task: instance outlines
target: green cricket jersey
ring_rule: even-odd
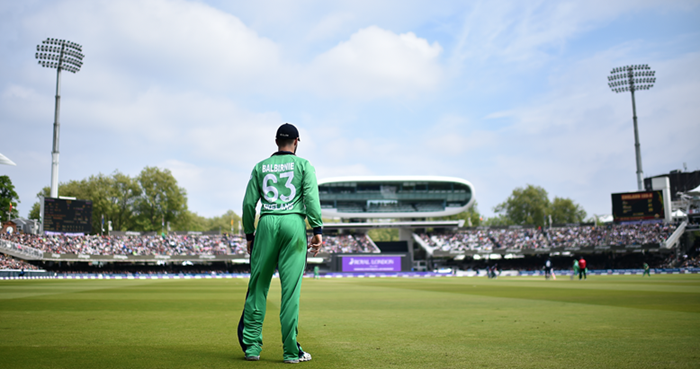
[[[281,215],[296,214],[307,217],[310,225],[314,229],[314,233],[321,233],[322,222],[317,181],[314,167],[308,161],[289,152],[277,152],[270,157],[256,164],[252,172],[246,191],[243,203],[243,215],[242,219],[245,235],[252,235],[255,230],[254,223],[257,202],[261,200],[261,216],[269,214]]]

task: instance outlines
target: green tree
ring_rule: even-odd
[[[437,220],[465,220],[464,227],[474,226],[475,227],[481,225],[482,219],[477,207],[478,203],[474,201],[473,205],[463,212],[453,215],[444,217],[434,218],[432,219]]]
[[[136,224],[139,230],[148,231],[161,231],[161,222],[169,222],[177,227],[186,224],[186,219],[188,215],[186,190],[178,186],[176,180],[168,169],[160,169],[156,167],[146,167],[141,172],[136,179],[141,189],[141,194],[135,201],[134,205],[136,216]]]
[[[112,174],[112,190],[110,193],[111,197],[110,201],[112,205],[110,213],[105,215],[107,220],[112,220],[113,229],[123,231],[134,229],[135,224],[134,213],[134,205],[141,194],[141,189],[138,182],[134,179],[117,171]]]
[[[552,223],[578,223],[583,222],[586,217],[586,212],[577,204],[573,200],[566,198],[555,197],[551,206]]]
[[[3,222],[19,216],[18,214],[17,205],[20,201],[19,202],[19,197],[15,190],[15,188],[10,179],[8,175],[0,176],[0,218]],[[12,211],[10,213],[10,207],[12,207]]]
[[[40,220],[40,204],[38,201],[33,204],[31,209],[29,213],[29,219],[33,219]]]
[[[371,239],[376,242],[382,242],[399,241],[399,230],[396,228],[375,228],[368,231],[368,234]]]
[[[505,216],[510,221],[514,224],[523,225],[527,224],[541,226],[545,226],[545,218],[549,213],[550,203],[547,192],[541,187],[528,184],[525,188],[518,188],[514,189],[511,195],[502,203],[496,206],[494,210],[497,214]]]
[[[490,217],[485,220],[484,220],[482,224],[486,226],[505,226],[512,225],[514,224],[512,220],[505,215],[504,214],[500,214],[492,217]]]
[[[185,211],[180,215],[176,221],[170,224],[170,229],[174,231],[209,231],[209,219],[208,219],[193,212]]]
[[[234,223],[234,230],[237,231],[240,225],[241,218],[231,210],[218,217],[206,218],[188,210],[186,192],[183,188],[177,186],[177,182],[169,170],[152,167],[145,167],[136,179],[116,171],[108,176],[101,173],[82,180],[74,180],[59,184],[59,194],[84,200],[89,200],[93,202],[92,223],[94,233],[100,233],[102,216],[104,215],[105,222],[112,221],[113,230],[161,231],[161,222],[169,224],[171,230],[197,231],[219,231],[230,232],[232,219]],[[35,202],[30,212],[30,219],[40,219],[40,202]],[[50,187],[44,187],[36,196],[40,198],[50,196]]]
[[[208,220],[208,231],[221,230],[222,233],[231,233],[232,223],[233,221],[233,232],[237,233],[241,223],[241,218],[233,210],[229,210],[221,216],[210,218]]]
[[[92,202],[92,209],[91,224],[93,233],[100,233],[101,229],[101,218],[104,214],[107,221],[113,207],[110,201],[110,196],[113,191],[112,178],[101,174],[101,173],[82,180],[72,180],[66,183],[60,183],[58,191],[60,196],[65,197],[74,197],[80,200],[88,200]],[[35,219],[39,219],[40,207],[40,202],[34,204],[30,213],[30,218]],[[50,196],[50,187],[44,187],[37,195],[38,198]]]
[[[111,201],[112,195],[114,191],[113,180],[111,177],[99,173],[98,175],[93,175],[86,179],[77,182],[76,194],[74,196],[79,199],[90,200],[92,203],[92,211],[91,224],[93,233],[101,233],[102,227],[101,221],[103,216],[105,217],[105,224],[109,219],[114,207]],[[58,193],[61,194],[60,188]]]

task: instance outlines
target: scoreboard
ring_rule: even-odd
[[[612,206],[613,220],[616,222],[628,222],[650,220],[660,220],[665,219],[663,194],[661,190],[653,191],[622,193],[612,194]]]
[[[82,233],[87,234],[91,232],[92,228],[91,224],[92,206],[92,201],[86,200],[73,200],[45,197],[43,209],[43,226],[44,231],[71,233]]]

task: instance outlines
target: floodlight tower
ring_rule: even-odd
[[[647,90],[653,87],[656,80],[655,75],[655,71],[650,70],[650,67],[646,64],[641,65],[630,65],[622,67],[618,67],[613,69],[608,77],[609,82],[609,86],[615,93],[630,91],[632,99],[633,117],[635,143],[638,190],[644,190],[643,179],[643,174],[637,122],[635,95],[635,90]]]
[[[40,66],[48,68],[55,68],[57,72],[53,137],[52,164],[51,177],[51,188],[50,197],[54,198],[58,198],[58,177],[59,155],[59,139],[60,125],[59,121],[60,105],[60,93],[61,69],[74,73],[78,72],[83,64],[82,59],[84,58],[81,45],[65,40],[61,40],[52,38],[48,38],[38,45],[35,56]]]

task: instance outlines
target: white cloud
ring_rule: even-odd
[[[94,93],[103,88],[102,93],[129,95],[136,88],[143,90],[157,86],[170,89],[200,89],[244,95],[251,92],[269,96],[305,91],[311,91],[326,96],[355,97],[370,99],[374,97],[411,96],[435,89],[441,81],[442,69],[438,60],[443,48],[436,42],[431,43],[411,32],[399,34],[374,26],[361,29],[334,47],[311,58],[297,55],[295,51],[286,52],[302,59],[300,63],[284,54],[276,42],[261,36],[235,16],[201,3],[178,0],[137,0],[84,2],[77,0],[67,0],[43,7],[20,22],[23,32],[39,41],[46,37],[46,29],[52,29],[51,35],[69,39],[84,45],[85,63],[77,79],[83,83],[75,88]],[[311,38],[337,38],[347,21],[353,19],[354,15],[340,12],[326,16],[308,33]]]
[[[436,42],[430,44],[426,39],[420,38],[411,32],[398,35],[375,26],[371,26],[360,30],[351,36],[348,41],[342,42],[330,50],[318,56],[312,63],[309,70],[311,81],[316,90],[323,94],[329,93],[366,99],[390,96],[412,96],[418,93],[435,89],[441,80],[442,72],[438,60],[443,48]]]
[[[320,21],[316,23],[308,33],[307,38],[308,41],[317,41],[324,40],[335,37],[348,23],[356,18],[353,14],[346,12],[341,13],[335,13],[324,16]]]
[[[153,147],[174,147],[189,157],[229,164],[248,166],[253,164],[250,158],[257,158],[274,151],[274,133],[281,120],[279,114],[274,112],[254,113],[241,108],[228,99],[193,93],[177,93],[153,88],[129,100],[114,102],[95,102],[82,100],[73,103],[71,109],[76,116],[75,124],[84,129],[88,129],[97,127],[113,134],[124,136],[136,136],[147,141]]]
[[[596,0],[594,1],[480,1],[466,14],[462,30],[458,38],[453,51],[454,63],[458,65],[475,60],[484,61],[496,59],[507,62],[517,62],[520,69],[523,64],[541,65],[556,55],[561,54],[568,41],[617,18],[622,14],[654,8],[664,11],[672,9],[687,9],[697,5],[690,1],[671,2],[660,0],[640,1],[636,0],[614,1]]]
[[[452,156],[485,148],[491,146],[497,142],[497,133],[493,131],[474,129],[475,124],[462,117],[454,115],[445,115],[424,134],[423,143],[427,152],[439,155]]]
[[[365,164],[357,163],[359,164],[339,165],[329,165],[329,163],[319,165],[315,166],[318,181],[328,178],[352,176],[370,175],[374,174]]]
[[[658,86],[637,96],[645,174],[660,174],[688,162],[691,170],[700,162],[696,149],[699,78],[694,67],[700,60],[697,54],[677,55],[694,46],[698,27],[666,32],[670,40],[656,41],[637,32],[610,50],[601,50],[600,36],[621,30],[613,24],[652,11],[696,6],[697,2],[622,1],[556,2],[399,3],[353,2],[346,4],[319,2],[220,3],[210,6],[198,1],[169,0],[65,1],[0,5],[0,20],[3,75],[0,79],[0,115],[8,138],[2,151],[18,163],[11,172],[25,202],[48,182],[55,72],[40,69],[32,58],[34,44],[47,37],[67,38],[85,45],[85,68],[78,75],[65,74],[63,82],[61,180],[80,179],[99,172],[109,173],[116,168],[134,175],[145,165],[168,166],[190,194],[190,209],[208,217],[232,209],[239,212],[244,189],[252,165],[274,151],[273,134],[284,118],[299,123],[303,140],[299,152],[316,166],[319,178],[344,175],[434,174],[462,177],[475,183],[481,210],[487,213],[515,187],[531,183],[544,186],[552,195],[572,197],[590,212],[609,212],[609,192],[634,188],[634,156],[629,96],[610,93],[604,78],[612,66],[644,62],[657,69]],[[572,40],[590,50],[590,56],[572,49]],[[254,7],[251,18],[235,10]],[[449,57],[455,69],[445,69]],[[668,60],[649,56],[668,55]]]
[[[37,98],[38,94],[33,90],[29,88],[22,86],[11,84],[3,91],[2,96],[3,99],[9,99],[16,98],[20,99]]]
[[[547,93],[517,108],[492,114],[487,118],[500,118],[510,123],[498,131],[498,142],[493,149],[494,178],[521,186],[528,183],[544,186],[553,195],[572,197],[579,200],[590,213],[609,213],[609,193],[636,190],[633,126],[630,93],[616,94],[610,91],[605,77],[613,66],[629,63],[630,55],[620,58],[616,50],[608,50],[567,66],[566,70],[552,79],[552,89]],[[700,92],[700,73],[692,67],[700,62],[700,53],[691,53],[677,58],[666,60],[648,60],[650,66],[657,71],[657,85],[649,91],[639,91],[636,96],[643,167],[646,176],[665,173],[681,166],[682,161],[699,162],[696,137],[700,137],[700,128],[695,119],[700,113],[700,108],[693,100]]]
[[[219,216],[228,210],[232,210],[239,214],[241,213],[242,201],[248,177],[239,173],[217,167],[199,166],[195,164],[178,160],[167,160],[158,166],[171,170],[179,185],[187,190],[189,210],[205,217]]]
[[[112,73],[132,69],[140,70],[140,78],[145,81],[153,80],[156,76],[170,78],[175,84],[185,82],[223,89],[239,88],[241,83],[250,88],[269,82],[277,77],[271,73],[279,70],[279,47],[270,40],[260,36],[234,16],[201,3],[178,0],[119,1],[65,1],[42,8],[39,12],[30,16],[23,22],[27,32],[39,35],[37,42],[44,37],[44,30],[49,29],[83,45],[86,56],[82,73],[90,73],[91,69],[110,68]],[[43,25],[35,30],[37,24]]]

